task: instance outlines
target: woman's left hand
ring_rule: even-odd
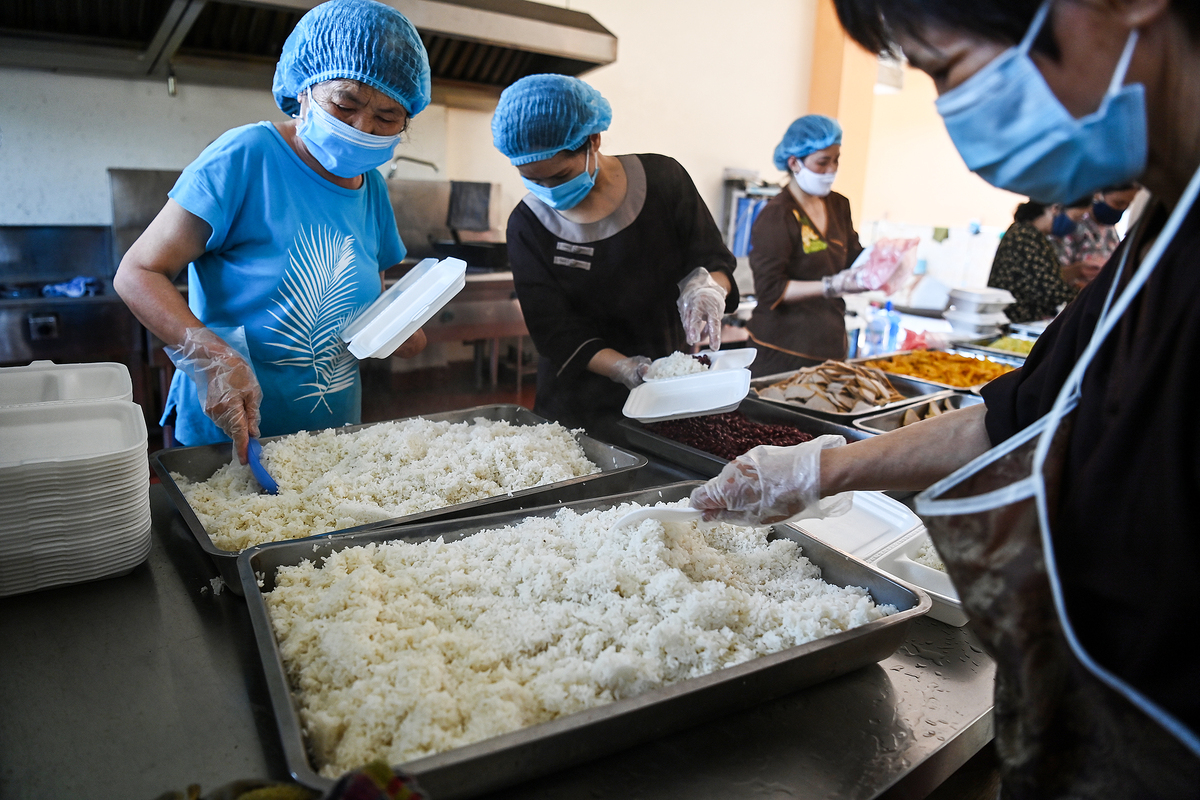
[[[403,358],[411,358],[417,355],[423,351],[427,345],[427,339],[423,329],[418,329],[393,352],[393,355]]]
[[[706,268],[698,267],[679,283],[680,295],[677,304],[688,344],[694,345],[700,342],[706,331],[710,350],[719,350],[721,339],[721,328],[727,292],[712,276]]]

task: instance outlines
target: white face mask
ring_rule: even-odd
[[[801,163],[799,171],[793,173],[801,190],[810,195],[818,197],[823,197],[829,195],[838,172],[822,173],[813,172]]]

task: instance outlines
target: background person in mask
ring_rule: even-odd
[[[331,0],[304,14],[284,44],[272,90],[279,107],[294,118],[283,122],[263,122],[234,129],[217,138],[182,174],[165,207],[123,258],[114,281],[117,291],[144,325],[167,343],[181,369],[174,374],[163,419],[180,444],[193,445],[232,440],[243,464],[249,436],[282,434],[360,422],[361,390],[357,362],[336,335],[346,320],[382,292],[382,272],[405,257],[384,182],[376,167],[388,162],[410,118],[429,105],[431,72],[419,34],[402,14],[374,0]],[[424,347],[424,334],[419,331],[399,348],[398,355],[412,356]],[[188,267],[188,300],[173,287],[172,278]],[[244,338],[249,364],[231,343]]]
[[[843,359],[847,353],[844,294],[868,290],[849,267],[863,250],[852,222],[848,198],[831,190],[838,170],[843,129],[835,119],[813,113],[799,118],[788,127],[774,153],[774,166],[790,173],[785,188],[767,203],[753,224],[749,257],[758,303],[746,327],[759,352],[751,371],[757,376],[793,370],[811,363],[810,359]]]
[[[823,498],[852,490],[923,489],[953,473],[961,510],[925,518],[979,636],[996,661],[995,736],[1005,798],[1194,798],[1200,785],[1200,666],[1179,649],[1195,632],[1194,589],[1200,550],[1195,503],[1200,432],[1195,425],[1196,352],[1200,347],[1200,209],[1194,199],[1200,156],[1200,6],[1192,0],[978,0],[968,3],[915,0],[834,0],[844,28],[870,52],[901,48],[911,64],[933,77],[950,136],[970,168],[998,187],[1057,203],[1136,178],[1156,197],[1138,224],[1116,256],[1041,335],[1023,367],[983,387],[983,403],[847,446],[822,440],[791,448],[755,448],[693,494],[691,503],[714,517],[761,523],[821,512]],[[1095,351],[1088,345],[1114,285],[1122,286],[1144,259],[1154,270]],[[1056,398],[1080,378],[1078,402],[1057,433],[1042,470],[1030,474],[1039,419],[1057,419]]]
[[[630,389],[639,384],[651,360],[688,348],[707,334],[712,349],[719,349],[722,316],[736,309],[739,295],[732,278],[735,262],[688,174],[673,158],[653,154],[611,156],[600,153],[601,135],[613,119],[610,105],[591,85],[563,75],[532,75],[518,81],[503,91],[491,124],[495,146],[516,166],[529,192],[513,211],[506,226],[508,255],[525,322],[540,355],[535,412],[610,441],[622,439],[616,424]]]
[[[987,285],[1009,291],[1016,301],[1003,310],[1011,322],[1023,322],[1053,318],[1060,308],[1075,297],[1076,291],[1064,281],[1057,257],[1048,237],[1062,210],[1058,205],[1047,206],[1033,200],[1018,205],[1014,216],[1014,222],[1006,231],[996,251]]]
[[[1069,231],[1055,233],[1051,240],[1062,266],[1064,279],[1077,288],[1084,286],[1096,276],[1120,243],[1120,236],[1114,227],[1134,200],[1140,187],[1137,183],[1128,182],[1121,185],[1108,187],[1080,199],[1068,206],[1073,212],[1071,217],[1076,223]]]

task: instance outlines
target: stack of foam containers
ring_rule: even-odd
[[[114,363],[63,364],[41,361],[26,366],[0,369],[0,597],[125,574],[144,561],[151,547],[147,432],[141,408],[132,402],[132,383],[126,366]]]

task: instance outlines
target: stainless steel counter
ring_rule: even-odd
[[[160,486],[151,489],[155,542],[148,561],[125,577],[0,600],[0,798],[86,797],[137,800],[198,783],[207,791],[237,778],[286,778],[286,771],[244,602],[227,591],[215,597],[208,583],[217,571],[198,547]],[[492,800],[537,797],[567,799],[624,797],[644,799],[762,797],[821,798],[923,797],[992,737],[991,701],[993,665],[969,631],[919,619],[905,644],[887,660],[758,708],[492,795]],[[641,472],[639,483],[647,487],[696,477],[654,461]]]

